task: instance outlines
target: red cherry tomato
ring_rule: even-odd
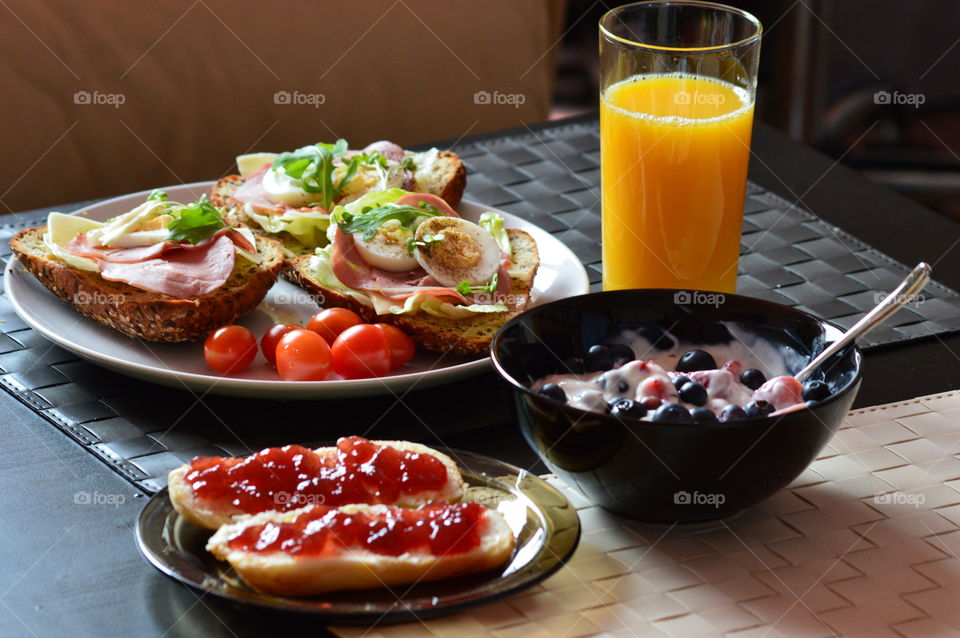
[[[209,335],[204,343],[204,356],[207,365],[214,370],[223,374],[240,372],[247,368],[257,354],[257,340],[247,328],[237,325],[228,325],[220,328]]]
[[[264,356],[271,365],[276,366],[276,348],[281,338],[290,331],[303,328],[297,325],[286,323],[282,323],[274,325],[267,330],[262,337],[260,342],[261,350]]]
[[[331,349],[333,370],[345,378],[354,379],[377,377],[387,374],[391,368],[390,345],[383,331],[375,325],[367,324],[360,324],[347,329],[336,338]]]
[[[329,373],[331,365],[331,353],[330,348],[325,340],[317,334],[306,329],[298,328],[287,333],[282,336],[276,348],[276,367],[281,378],[290,381],[321,381],[326,379]]]
[[[411,360],[415,352],[415,345],[408,335],[395,326],[389,324],[379,323],[374,325],[380,328],[384,333],[387,339],[390,350],[391,369],[396,369],[404,365]]]
[[[345,308],[336,307],[323,310],[312,317],[307,325],[307,329],[319,334],[331,345],[342,332],[353,326],[363,323],[362,319],[357,313]]]

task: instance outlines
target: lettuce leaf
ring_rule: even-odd
[[[322,246],[328,244],[327,230],[330,225],[330,217],[326,213],[289,210],[280,215],[258,213],[253,207],[246,205],[243,210],[247,215],[265,230],[271,233],[287,232],[302,243],[308,246]]]
[[[497,242],[503,252],[510,256],[512,251],[509,236],[504,226],[504,221],[501,215],[491,211],[483,212],[477,224],[492,235]]]

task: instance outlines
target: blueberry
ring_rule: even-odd
[[[701,383],[690,381],[682,386],[679,390],[679,396],[682,401],[697,406],[703,406],[707,402],[708,396],[706,388]]]
[[[565,391],[558,385],[553,383],[547,383],[539,391],[540,395],[558,402],[565,403],[567,399]]]
[[[632,349],[627,344],[611,344],[608,347],[613,357],[615,365],[619,366],[629,362],[635,360],[636,356]]]
[[[680,388],[687,383],[691,383],[692,379],[686,375],[679,375],[673,379],[674,384],[678,392]]]
[[[651,411],[655,410],[661,406],[662,401],[659,397],[653,396],[646,396],[641,399],[641,403],[646,409]]]
[[[585,367],[588,372],[607,370],[612,369],[614,361],[612,352],[606,346],[600,345],[595,345],[589,348],[587,355],[583,358]]]
[[[766,377],[759,369],[748,369],[743,371],[740,377],[741,383],[752,390],[758,389],[762,384],[766,382]]]
[[[747,418],[747,415],[742,407],[736,404],[727,404],[721,411],[719,417],[719,422],[729,422],[742,420]]]
[[[625,398],[616,398],[609,402],[608,407],[609,413],[613,416],[620,418],[630,418],[641,419],[646,415],[647,411],[645,407],[641,403],[631,399]]]
[[[572,374],[581,374],[586,371],[583,360],[577,357],[569,357],[563,361],[566,371]]]
[[[689,411],[683,406],[677,403],[666,402],[657,408],[652,418],[653,421],[675,423],[693,423],[694,420]]]
[[[687,372],[716,369],[717,365],[715,359],[708,353],[702,350],[693,349],[682,355],[676,366],[676,371],[681,372]]]
[[[691,415],[696,423],[702,423],[717,422],[717,417],[711,409],[704,407],[695,407],[690,412]]]
[[[826,398],[830,395],[830,389],[827,383],[821,380],[810,380],[803,384],[802,397],[805,401],[819,401]]]
[[[747,417],[751,418],[767,416],[776,410],[771,403],[761,399],[757,399],[747,404],[744,409]]]

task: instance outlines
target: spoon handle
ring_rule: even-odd
[[[926,286],[930,279],[931,267],[922,261],[909,274],[894,291],[889,294],[876,306],[856,323],[837,340],[825,349],[799,372],[795,377],[801,383],[814,371],[827,360],[849,343],[869,332],[888,318],[907,303]]]

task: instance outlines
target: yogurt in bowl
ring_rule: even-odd
[[[685,343],[666,332],[657,339],[657,346],[637,331],[628,331],[606,344],[593,345],[583,359],[569,362],[573,368],[586,368],[589,372],[573,371],[546,375],[535,382],[531,388],[542,395],[583,410],[609,413],[619,417],[678,423],[701,423],[738,421],[749,417],[776,415],[830,395],[823,381],[814,380],[802,385],[788,373],[806,359],[794,349],[757,337],[740,325],[726,323],[733,341],[707,346]]]

